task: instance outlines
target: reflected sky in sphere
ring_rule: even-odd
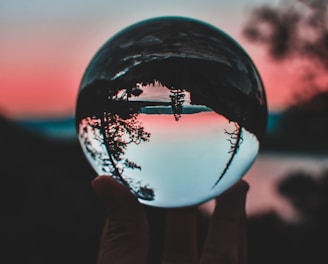
[[[128,187],[144,204],[162,207],[178,207],[198,204],[217,196],[241,178],[253,163],[257,155],[266,128],[267,109],[264,89],[259,75],[252,61],[239,45],[222,31],[207,24],[192,19],[175,17],[162,17],[141,22],[124,29],[104,44],[92,59],[82,79],[76,110],[76,125],[81,146],[88,160],[97,173],[109,175]]]

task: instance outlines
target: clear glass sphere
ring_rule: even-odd
[[[174,17],[161,17],[140,22],[123,30],[107,41],[93,57],[84,74],[80,87],[76,111],[76,125],[78,137],[85,155],[98,175],[109,175],[128,187],[138,198],[141,203],[161,207],[178,207],[198,204],[217,196],[239,180],[251,166],[256,157],[266,128],[267,108],[264,89],[259,75],[251,59],[235,41],[222,31],[210,25],[193,19]]]

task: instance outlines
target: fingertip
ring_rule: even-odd
[[[93,189],[97,195],[101,200],[104,200],[105,198],[109,198],[109,194],[115,189],[116,182],[115,181],[112,177],[101,175],[103,176],[97,176],[91,183],[91,185]]]
[[[125,186],[124,186],[112,177],[110,176],[102,175],[96,177],[91,183],[93,189],[98,197],[105,206],[107,210],[111,210],[114,207],[126,207],[137,203],[137,199],[135,195]]]
[[[249,184],[244,180],[240,180],[228,189],[218,196],[216,197],[215,202],[214,214],[212,215],[223,214],[229,214],[236,215],[240,214],[245,210],[247,194],[249,189]]]
[[[111,189],[113,185],[114,186],[117,186],[115,185],[119,184],[115,179],[110,176],[104,175],[100,175],[98,176],[92,180],[91,185],[94,190],[95,191],[97,192],[102,190],[105,189]]]
[[[234,186],[231,187],[236,189],[235,190],[236,192],[240,192],[246,194],[249,190],[250,186],[249,186],[248,182],[242,179],[237,182],[236,182]]]
[[[221,194],[220,195],[216,197],[216,201],[223,200],[221,199],[226,199],[236,197],[234,198],[240,197],[244,197],[246,196],[248,192],[250,187],[248,183],[244,180],[240,180],[237,182]]]

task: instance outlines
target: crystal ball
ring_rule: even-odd
[[[251,59],[239,44],[223,31],[202,21],[181,17],[160,17],[139,22],[124,29],[112,37],[97,51],[84,72],[80,85],[76,108],[76,122],[77,136],[87,159],[98,175],[108,175],[127,187],[136,195],[141,203],[152,206],[169,208],[196,205],[211,199],[227,189],[243,177],[256,158],[266,129],[267,107],[264,88],[258,72]]]

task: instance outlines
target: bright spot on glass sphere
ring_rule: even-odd
[[[210,25],[193,19],[174,17],[161,17],[140,22],[121,31],[106,42],[95,55],[88,66],[81,82],[76,111],[76,124],[78,137],[85,155],[98,175],[109,175],[130,189],[138,198],[141,203],[161,207],[178,207],[194,205],[204,202],[218,195],[242,178],[256,158],[266,128],[267,108],[264,89],[259,75],[252,61],[242,48],[224,32]]]

